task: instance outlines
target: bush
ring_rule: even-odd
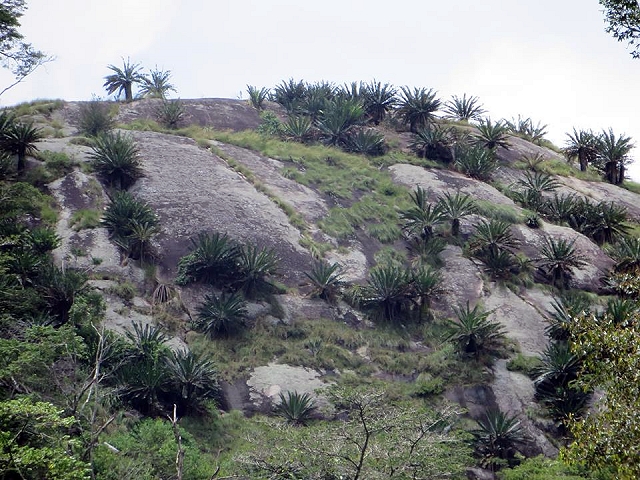
[[[167,100],[163,99],[162,103],[156,108],[155,113],[156,117],[161,124],[170,129],[177,129],[184,116],[185,112],[184,106],[180,100]]]
[[[78,131],[82,134],[91,137],[96,137],[112,130],[115,124],[111,113],[109,104],[97,99],[81,104]]]
[[[92,165],[100,177],[109,185],[119,189],[126,190],[138,179],[144,176],[137,146],[131,137],[118,132],[117,134],[107,133],[97,138],[96,143],[92,148],[93,152],[89,155],[92,159]]]

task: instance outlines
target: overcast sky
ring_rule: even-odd
[[[245,96],[246,84],[271,87],[290,77],[310,81],[328,80],[340,84],[357,80],[378,80],[392,84],[434,88],[442,99],[465,93],[478,96],[493,119],[523,116],[549,125],[549,138],[561,147],[573,127],[600,130],[604,128],[631,135],[639,146],[632,154],[640,159],[639,79],[640,61],[632,59],[626,47],[604,32],[603,14],[597,0],[397,0],[393,1],[367,0],[27,0],[29,9],[22,19],[22,31],[29,42],[57,58],[0,98],[3,106],[37,98],[88,99],[94,94],[104,96],[103,83],[108,64],[121,65],[124,56],[145,66],[171,70],[180,98],[216,97],[235,98]],[[6,72],[0,72],[0,86],[10,83]],[[640,180],[640,160],[632,174]]]

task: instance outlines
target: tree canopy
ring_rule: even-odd
[[[640,6],[637,0],[600,0],[600,4],[604,7],[605,21],[607,24],[606,32],[612,34],[618,41],[627,42],[632,49],[631,53],[634,58],[640,58]]]
[[[20,26],[19,20],[26,10],[25,0],[0,0],[0,65],[4,68],[9,69],[15,78],[15,81],[0,91],[0,95],[20,82],[27,76],[37,69],[41,65],[52,60],[52,57],[43,52],[36,49],[29,43],[25,42],[24,37],[18,30]]]

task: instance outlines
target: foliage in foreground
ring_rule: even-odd
[[[465,466],[471,463],[470,450],[463,436],[454,429],[458,414],[448,406],[440,411],[393,403],[381,391],[374,389],[337,388],[328,393],[336,407],[336,420],[320,422],[308,427],[295,427],[284,425],[274,425],[264,432],[265,437],[253,443],[258,446],[247,454],[240,456],[238,461],[253,479],[271,479],[277,471],[280,478],[302,478],[306,479],[347,478],[354,480],[391,478],[464,478]]]

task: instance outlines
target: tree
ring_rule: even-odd
[[[538,260],[541,267],[551,281],[553,285],[561,289],[568,289],[570,280],[573,275],[572,268],[583,268],[586,264],[585,257],[578,252],[575,247],[575,239],[570,241],[561,238],[557,240],[547,237],[544,244],[540,250],[541,256]]]
[[[451,234],[456,238],[460,232],[460,220],[472,214],[476,213],[477,207],[473,199],[470,195],[458,192],[453,195],[447,192],[444,196],[439,198],[438,204],[443,214],[451,223]]]
[[[28,398],[20,398],[0,402],[0,472],[3,478],[29,480],[88,480],[90,476],[89,465],[74,457],[72,451],[78,440],[70,437],[67,432],[71,431],[74,421],[72,417],[63,417],[62,412],[51,403],[35,402]]]
[[[596,144],[596,158],[599,163],[599,167],[603,172],[606,180],[610,183],[618,185],[622,184],[624,180],[625,170],[625,165],[631,162],[629,153],[634,147],[631,137],[623,135],[616,136],[611,128],[607,132],[605,129],[597,139]]]
[[[625,42],[625,40],[632,49],[631,54],[634,58],[640,58],[640,6],[636,0],[600,0],[600,4],[605,8],[605,22],[607,23],[606,32],[612,34],[618,41]]]
[[[433,89],[419,88],[416,87],[412,92],[407,86],[401,88],[401,93],[397,113],[400,117],[403,124],[409,124],[411,133],[417,133],[420,128],[423,128],[433,121],[435,112],[441,107],[441,101],[436,98],[436,93]]]
[[[576,130],[574,127],[573,134],[567,133],[567,142],[563,152],[569,161],[575,158],[578,159],[581,171],[586,171],[588,164],[593,163],[596,157],[597,152],[596,148],[597,142],[597,138],[591,131],[583,130]]]
[[[18,29],[20,26],[19,19],[23,15],[26,8],[24,0],[3,0],[0,5],[0,64],[2,67],[10,70],[14,77],[15,81],[0,91],[0,95],[24,80],[27,76],[33,72],[40,66],[53,60],[54,58],[41,51],[34,49],[32,45],[24,41],[23,35],[19,33]]]
[[[141,66],[137,63],[132,64],[128,58],[125,62],[123,58],[123,67],[119,68],[113,65],[108,65],[108,68],[115,73],[105,77],[105,82],[103,86],[107,90],[107,94],[110,95],[116,92],[118,99],[123,92],[126,100],[124,101],[129,102],[133,100],[133,93],[132,88],[134,83],[139,83],[144,82],[145,78],[144,74],[141,71]]]
[[[158,70],[156,66],[156,69],[150,71],[150,76],[144,76],[138,81],[141,85],[138,93],[140,97],[166,99],[167,93],[171,91],[176,92],[175,86],[170,83],[171,72],[169,71]]]
[[[640,414],[640,356],[637,349],[640,344],[640,310],[636,309],[622,325],[608,315],[601,316],[594,314],[577,316],[570,325],[573,352],[583,357],[584,369],[588,374],[579,376],[578,381],[580,387],[586,390],[597,389],[603,392],[591,414],[579,419],[573,418],[569,423],[569,428],[574,440],[562,456],[574,464],[584,464],[591,469],[611,467],[616,474],[611,477],[627,480],[640,478]]]
[[[246,303],[243,297],[238,293],[228,294],[224,293],[221,295],[210,294],[205,295],[204,301],[198,308],[198,313],[197,320],[194,324],[195,329],[202,332],[213,339],[219,336],[230,336],[238,333],[244,328],[247,315]]]
[[[25,161],[27,155],[33,155],[38,149],[35,143],[43,137],[41,128],[34,127],[33,123],[14,123],[0,134],[0,148],[8,153],[17,156],[17,168],[18,172],[22,172],[26,165]]]
[[[463,478],[466,465],[471,463],[469,447],[454,427],[459,413],[447,405],[439,411],[428,410],[425,406],[392,403],[381,390],[369,388],[352,388],[338,387],[327,392],[335,408],[335,421],[318,422],[313,428],[303,428],[286,425],[275,425],[262,434],[273,436],[253,438],[254,451],[237,459],[246,470],[248,479],[336,479],[355,480]]]

